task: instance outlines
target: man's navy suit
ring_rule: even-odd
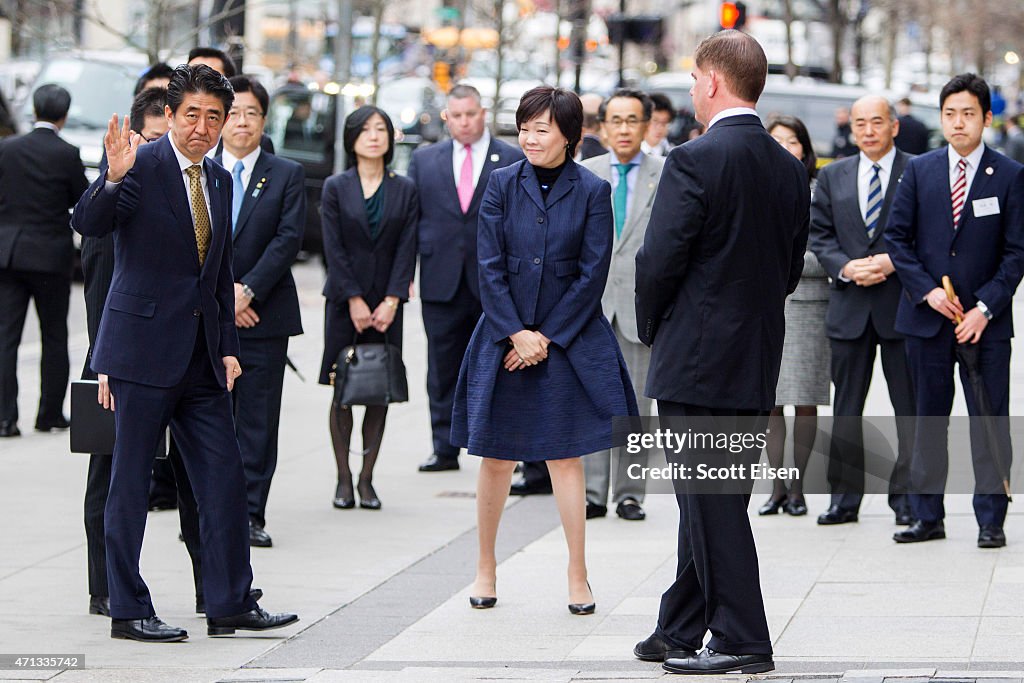
[[[300,164],[261,151],[256,160],[233,231],[233,267],[235,281],[249,286],[256,296],[250,305],[261,321],[252,328],[238,328],[242,374],[232,391],[236,432],[245,468],[249,516],[263,527],[271,480],[276,469],[282,390],[289,336],[302,334],[299,304],[291,267],[301,246],[306,214],[303,170]]]
[[[462,213],[453,166],[453,141],[446,140],[415,151],[407,174],[416,184],[419,196],[418,247],[420,259],[420,293],[423,320],[428,342],[428,373],[427,386],[431,415],[433,450],[438,457],[455,459],[460,449],[450,443],[451,420],[455,388],[464,354],[481,313],[477,268],[477,223],[480,203],[491,172],[524,158],[520,150],[492,136],[468,211]]]
[[[958,228],[953,225],[948,150],[946,146],[910,160],[893,203],[886,232],[889,252],[904,288],[896,319],[896,330],[906,335],[907,354],[915,388],[918,420],[912,464],[912,483],[917,495],[911,495],[914,517],[928,523],[944,519],[943,495],[948,469],[947,429],[936,418],[949,416],[954,394],[953,367],[957,357],[953,323],[930,307],[924,297],[941,283],[942,276],[948,274],[966,313],[982,301],[993,315],[982,334],[979,343],[980,367],[993,415],[1008,416],[1010,343],[1013,334],[1012,297],[1024,273],[1024,166],[985,147],[965,200]],[[971,444],[978,489],[973,501],[979,526],[1002,526],[1008,505],[1002,487],[980,427],[971,423]],[[978,407],[964,368],[959,368],[969,414],[978,415]],[[976,201],[995,198],[999,212],[979,216]],[[1000,440],[1009,445],[1008,423],[997,420]],[[1007,447],[1001,455],[1008,473],[1011,453]]]
[[[135,165],[113,190],[105,189],[105,176],[98,177],[76,206],[71,225],[86,237],[113,233],[115,256],[114,271],[92,356],[92,370],[109,375],[116,406],[116,436],[105,522],[111,618],[140,619],[155,615],[148,589],[138,570],[147,511],[149,479],[157,444],[169,424],[180,449],[199,507],[207,617],[231,616],[257,608],[249,594],[251,582],[243,465],[234,433],[222,357],[240,355],[235,323],[230,231],[231,175],[210,159],[202,159],[209,199],[211,235],[205,263],[200,267],[190,201],[169,135],[138,149]]]

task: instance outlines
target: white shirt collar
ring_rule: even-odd
[[[60,130],[54,123],[46,121],[37,121],[34,125],[34,129],[38,129],[42,128],[51,130],[59,135]]]
[[[876,162],[873,161],[862,152],[859,153],[859,174],[863,175],[871,171],[872,167],[876,163],[880,166],[882,171],[888,176],[891,173],[896,154],[896,149],[894,145],[885,155]]]
[[[186,169],[196,164],[183,155],[176,146],[173,135],[168,131],[167,137],[179,165],[181,172],[184,173]],[[201,160],[198,165],[202,168],[204,168],[203,160]]]
[[[490,135],[489,131],[485,126],[483,134],[478,140],[470,145],[471,152],[474,156],[486,153],[486,151],[489,147],[490,143]],[[456,152],[463,153],[465,152],[465,145],[452,140],[454,149]]]
[[[243,165],[243,173],[251,173],[260,154],[261,149],[258,145],[254,150],[241,159],[236,157],[225,147],[222,153],[224,163],[223,167],[231,173],[237,161],[242,161]]]
[[[985,145],[983,141],[965,158],[969,167],[975,171],[979,168],[981,159],[985,150]],[[955,169],[961,157],[951,145],[947,145],[949,165],[951,172]]]
[[[630,160],[626,164],[633,166],[640,166],[646,154],[642,149]],[[614,152],[610,152],[608,155],[611,167],[614,168],[618,166],[622,163]]]
[[[743,115],[751,115],[758,116],[756,110],[748,107],[736,107],[732,108],[729,108],[722,111],[712,118],[707,127],[708,130],[724,118]]]

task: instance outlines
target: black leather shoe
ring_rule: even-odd
[[[205,614],[205,601],[203,596],[197,596],[196,601],[196,614]],[[263,597],[263,591],[258,588],[250,589],[250,597],[257,602]]]
[[[165,511],[177,509],[177,498],[154,497],[149,500],[148,507],[149,511]]]
[[[686,674],[720,674],[735,673],[752,674],[769,672],[775,670],[772,654],[728,655],[707,648],[697,655],[683,659],[670,658],[664,662],[663,669],[671,673]]]
[[[249,526],[249,545],[252,547],[272,547],[272,539],[262,526],[250,519]]]
[[[595,613],[596,609],[596,602],[592,601],[588,603],[570,603],[567,605],[570,613],[574,615],[590,615]],[[590,590],[590,586],[588,581],[588,590]]]
[[[354,493],[350,493],[346,496],[341,483],[339,482],[336,487],[336,489],[332,503],[333,507],[340,509],[351,509],[355,507]]]
[[[231,635],[237,630],[262,631],[280,628],[294,623],[299,620],[298,615],[287,613],[271,614],[258,607],[255,609],[241,614],[228,617],[207,618],[208,636],[216,636]]]
[[[646,513],[640,505],[635,499],[627,498],[617,504],[616,511],[617,516],[625,520],[632,521],[643,521],[646,517]]]
[[[376,510],[380,510],[382,505],[371,483],[364,484],[360,484],[359,493],[360,498],[359,507],[363,509]]]
[[[842,508],[837,505],[831,505],[828,510],[820,515],[817,520],[817,525],[836,525],[848,523],[854,523],[858,521],[858,512],[853,510],[847,510]]]
[[[782,507],[784,511],[791,516],[804,516],[809,512],[805,502],[802,498],[797,498],[795,499],[789,498]]]
[[[459,470],[460,466],[457,457],[452,457],[440,456],[436,454],[432,454],[427,460],[418,467],[418,471],[423,472],[434,472],[455,470]]]
[[[108,617],[110,616],[109,605],[109,597],[94,596],[90,596],[89,611],[89,615],[99,615]]]
[[[16,437],[21,435],[21,433],[14,421],[0,421],[0,437]]]
[[[913,514],[909,508],[901,508],[895,512],[895,524],[898,526],[910,526],[914,521]]]
[[[893,536],[894,541],[898,543],[911,543],[942,539],[947,538],[944,529],[944,525],[942,521],[928,522],[920,520],[916,520],[913,524],[903,531],[896,532]]]
[[[1006,546],[1006,539],[1005,534],[1002,528],[997,526],[982,526],[979,531],[977,546],[980,548],[999,548]]]
[[[510,491],[510,495],[517,495],[522,496],[552,494],[552,489],[550,481],[540,484],[532,483],[528,483],[524,480],[520,480],[511,484]]]
[[[758,509],[758,516],[764,516],[778,514],[785,504],[785,498],[777,500],[771,498]]]
[[[669,658],[685,659],[696,655],[695,651],[683,648],[674,648],[664,641],[657,634],[653,634],[646,639],[637,643],[634,648],[633,653],[636,658],[645,661],[653,661],[662,662]]]
[[[49,432],[55,430],[61,430],[68,429],[70,426],[69,420],[62,415],[58,417],[50,419],[37,419],[34,429],[40,432]]]
[[[595,503],[587,502],[586,507],[586,519],[602,518],[607,515],[607,506]]]
[[[169,626],[156,616],[143,619],[127,620],[111,619],[111,638],[118,639],[127,639],[145,642],[176,642],[186,640],[188,636],[186,629]]]

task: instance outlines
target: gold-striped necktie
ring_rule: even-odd
[[[201,183],[201,166],[197,164],[191,166],[186,169],[189,179],[189,184],[194,220],[194,227],[200,267],[204,263],[209,247],[211,235],[211,229],[209,215]]]

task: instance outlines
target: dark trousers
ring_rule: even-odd
[[[198,335],[189,367],[178,384],[167,389],[111,378],[111,389],[117,400],[116,423],[117,436],[113,455],[110,490],[104,515],[108,579],[112,619],[142,619],[155,614],[149,591],[138,570],[146,519],[150,475],[156,447],[169,424],[194,493],[199,512],[203,583],[207,617],[231,616],[257,607],[249,593],[253,576],[250,568],[244,472],[232,421],[230,396],[217,382],[202,333]]]
[[[457,459],[460,449],[450,443],[451,423],[454,395],[462,360],[471,337],[482,312],[481,304],[471,291],[463,278],[453,298],[447,302],[422,302],[422,314],[428,345],[428,362],[427,387],[431,417],[433,452],[440,457]]]
[[[952,325],[943,325],[938,335],[932,338],[906,337],[906,351],[916,390],[916,407],[919,418],[912,464],[913,491],[920,492],[910,496],[914,517],[931,523],[945,518],[943,494],[935,492],[944,490],[948,473],[948,420],[955,391],[953,371],[956,362],[956,341]],[[970,439],[976,486],[983,493],[976,493],[972,499],[978,526],[1002,526],[1005,520],[1008,500],[1005,494],[991,492],[1002,490],[1002,485],[982,426],[972,420],[970,427]],[[980,369],[993,416],[1008,416],[1009,398],[1009,369],[1011,350],[1011,340],[990,340],[983,335],[979,343]],[[1002,445],[1000,456],[1008,474],[1012,463],[1008,419],[993,421],[997,437]],[[976,398],[967,377],[966,369],[961,365],[960,376],[969,415],[980,415]]]
[[[288,343],[288,336],[263,339],[241,338],[240,357],[243,373],[235,383],[232,395],[236,434],[245,472],[249,516],[262,527],[265,523],[265,514],[272,478],[276,469],[278,453],[278,438],[283,385]]]
[[[881,352],[882,367],[896,419],[897,439],[897,456],[889,474],[889,506],[898,513],[909,505],[907,497],[910,481],[910,465],[913,445],[914,423],[914,393],[903,341],[882,339],[870,322],[861,337],[851,340],[830,339],[832,380],[836,388],[835,392],[833,430],[829,453],[828,476],[831,492],[831,503],[846,510],[859,511],[865,488],[865,459],[862,418],[867,394],[871,383],[877,347]],[[867,470],[877,473],[880,468],[873,466]]]
[[[18,422],[18,406],[17,359],[30,299],[34,301],[39,320],[42,346],[40,368],[41,390],[36,422],[43,423],[58,421],[63,418],[63,404],[69,381],[68,330],[67,323],[70,295],[70,275],[60,273],[47,273],[0,269],[0,421]]]
[[[707,647],[726,654],[771,654],[772,650],[759,581],[758,559],[747,512],[750,496],[749,487],[745,493],[701,494],[676,493],[680,514],[677,557],[678,563],[675,581],[662,597],[656,634],[674,647],[700,650],[706,633],[713,634]],[[733,416],[759,418],[767,425],[767,412],[716,409],[666,401],[658,401],[659,416],[687,417]]]

